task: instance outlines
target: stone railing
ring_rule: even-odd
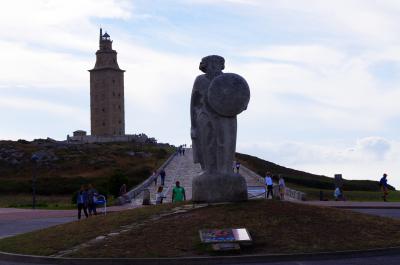
[[[259,175],[253,171],[242,165],[240,167],[240,171],[243,172],[244,170],[245,174],[246,174],[256,179],[258,183],[259,182],[262,185],[264,185],[264,178]]]
[[[306,193],[299,191],[286,187],[285,190],[285,196],[290,198],[294,200],[299,200],[303,201],[306,200]],[[240,169],[241,171],[245,171],[247,175],[254,177],[260,184],[265,185],[264,180],[264,178],[259,175],[258,174],[242,165],[241,165]],[[274,184],[273,191],[274,194],[277,195],[279,194],[279,186],[276,184]]]
[[[119,205],[122,205],[134,199],[140,194],[147,188],[151,185],[158,176],[159,175],[154,176],[152,175],[141,183],[126,193],[125,195],[118,197],[117,201]],[[165,169],[175,156],[177,152],[174,152],[159,168],[157,171],[158,173],[161,169]]]
[[[285,196],[292,198],[296,200],[298,200],[302,201],[306,200],[306,193],[299,191],[286,187],[285,192]]]
[[[306,200],[306,193],[299,191],[286,187],[285,190],[285,196],[286,198],[290,198],[293,200],[298,200],[302,201]],[[279,186],[278,184],[274,184],[273,189],[274,197],[280,198]]]

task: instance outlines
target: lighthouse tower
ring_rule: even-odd
[[[102,34],[102,29],[100,29],[99,44],[99,49],[96,53],[96,62],[94,68],[90,70],[90,94],[91,116],[91,135],[96,136],[114,136],[125,135],[124,104],[124,70],[120,69],[117,62],[117,52],[112,49],[112,41],[107,33]]]

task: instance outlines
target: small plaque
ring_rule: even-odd
[[[203,229],[205,230],[200,230],[200,237],[203,243],[216,243],[231,242],[235,242],[235,238],[232,229]]]

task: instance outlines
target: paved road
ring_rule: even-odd
[[[400,209],[366,209],[360,208],[362,209],[356,208],[350,210],[355,211],[362,213],[368,214],[381,216],[385,217],[389,217],[393,218],[400,219]]]
[[[46,210],[38,209],[34,210],[30,209],[1,208],[0,208],[0,238],[2,238],[19,234],[41,229],[56,225],[65,223],[77,220],[77,210]],[[125,210],[128,207],[120,206],[113,206],[108,208],[108,212]],[[98,212],[100,212],[104,209],[98,207]]]
[[[6,220],[0,220],[0,238],[12,236],[19,234],[28,232],[45,228],[52,226],[69,222],[76,220],[76,218],[70,217],[59,217],[57,218],[46,218],[32,219],[12,220],[14,221]]]

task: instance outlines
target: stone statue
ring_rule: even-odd
[[[250,92],[247,82],[241,76],[231,73],[223,73],[225,61],[223,57],[215,55],[211,55],[203,58],[200,64],[199,69],[206,74],[198,76],[194,82],[191,99],[191,133],[194,163],[200,163],[203,170],[201,174],[195,177],[192,184],[192,200],[198,202],[209,202],[240,201],[247,200],[247,186],[244,178],[238,174],[234,174],[233,164],[236,146],[237,124],[237,114],[246,109],[250,98]]]

